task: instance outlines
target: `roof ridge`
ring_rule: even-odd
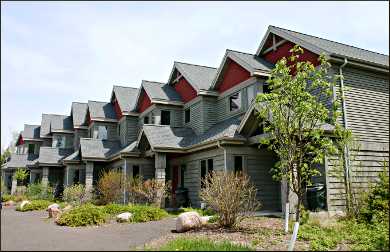
[[[48,115],[61,116],[67,116],[69,115],[58,114],[50,113],[52,114],[42,113],[42,115]]]
[[[142,80],[142,83],[145,82],[157,84],[163,84],[164,85],[168,83],[158,82],[156,81]]]
[[[79,102],[75,101],[73,102],[72,101],[72,105],[74,103],[83,104],[88,104],[84,102]]]
[[[229,49],[225,49],[228,51],[237,52],[238,53],[247,54],[253,56],[257,56],[254,54],[248,53],[240,51]]]
[[[113,87],[121,87],[134,89],[138,89],[140,88],[130,87],[119,85],[113,85]]]
[[[269,26],[279,29],[286,30],[292,32],[298,33],[303,35],[313,37],[319,39],[325,40],[328,41],[342,45],[352,47],[357,49],[362,50],[373,53],[385,56],[390,56],[385,54],[377,52],[362,48],[356,46],[343,43],[328,39],[312,35],[304,33],[291,30],[284,28],[279,27],[271,25]]]
[[[174,63],[178,63],[183,64],[196,66],[208,68],[217,69],[216,67],[212,67],[203,65],[196,64],[183,62],[178,61],[174,61]]]
[[[34,124],[26,124],[26,123],[23,125],[34,126],[40,126],[42,125]]]
[[[100,101],[92,100],[88,100],[88,102],[92,102],[105,103],[109,103],[111,102]]]

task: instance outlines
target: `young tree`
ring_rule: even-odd
[[[289,188],[298,196],[295,219],[298,224],[300,220],[300,212],[307,186],[311,184],[311,177],[321,175],[314,165],[323,163],[325,155],[337,152],[336,144],[332,135],[325,132],[325,126],[332,125],[332,131],[343,131],[344,129],[338,125],[336,120],[339,115],[337,111],[339,104],[338,99],[333,100],[334,93],[332,87],[339,76],[333,78],[328,75],[330,65],[322,54],[318,59],[320,64],[316,66],[309,62],[298,60],[303,53],[303,49],[297,46],[290,50],[291,56],[278,61],[272,71],[268,81],[271,92],[266,94],[259,94],[256,99],[259,109],[259,115],[264,127],[264,131],[269,137],[262,140],[260,144],[265,144],[278,155],[279,160],[273,169],[274,178],[278,180],[285,179],[288,183]],[[327,106],[327,101],[333,101],[332,106]]]

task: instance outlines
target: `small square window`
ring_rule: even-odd
[[[241,92],[238,92],[229,97],[230,112],[231,111],[235,111],[241,109]]]
[[[185,123],[191,122],[190,121],[190,109],[189,108],[185,110]]]

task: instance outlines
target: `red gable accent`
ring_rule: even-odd
[[[228,59],[226,70],[224,74],[223,79],[219,86],[218,86],[217,90],[221,93],[248,79],[250,78],[250,74],[249,71],[248,71],[232,60]]]
[[[188,82],[183,76],[174,86],[175,90],[178,92],[185,103],[189,102],[197,96],[197,92],[196,91]]]
[[[139,106],[139,112],[141,113],[147,109],[147,108],[151,106],[151,101],[150,99],[144,90],[145,89],[142,89],[140,97]]]
[[[121,110],[117,99],[114,99],[114,109],[116,113],[117,119],[120,120],[123,116],[123,115]]]
[[[288,41],[279,46],[275,51],[271,51],[264,55],[264,58],[268,61],[274,64],[281,58],[290,56],[292,54],[288,51],[295,45],[292,42]],[[308,50],[303,48],[304,49],[304,53],[299,57],[299,61],[307,61],[311,62],[315,66],[319,65],[318,59],[318,55]]]
[[[18,140],[16,144],[16,146],[18,146],[24,144],[24,141],[22,135],[19,135]]]

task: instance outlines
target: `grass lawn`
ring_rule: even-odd
[[[232,243],[227,241],[217,242],[212,241],[208,239],[201,238],[195,239],[191,239],[180,238],[170,241],[158,249],[161,251],[253,251],[249,247],[240,245],[236,245]]]

